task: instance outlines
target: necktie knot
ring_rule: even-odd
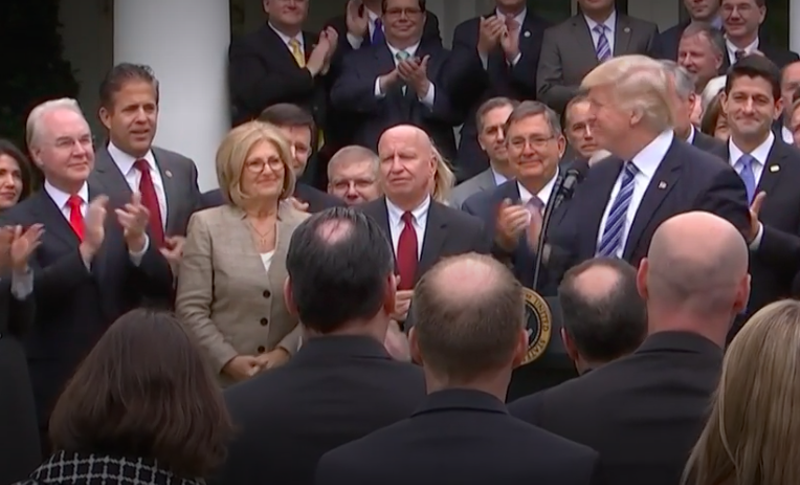
[[[749,154],[745,153],[739,158],[737,163],[742,169],[751,170],[753,163],[756,160]]]
[[[737,61],[740,60],[746,56],[746,51],[742,49],[738,49],[740,50],[736,50],[734,54],[735,58]]]
[[[530,209],[536,210],[537,212],[541,213],[542,209],[544,208],[544,204],[542,200],[537,196],[533,195],[529,200],[526,205]]]
[[[149,164],[146,160],[142,159],[139,159],[134,162],[134,168],[135,168],[141,172],[149,172],[150,170]]]
[[[623,168],[625,175],[629,177],[633,177],[638,174],[639,171],[635,164],[631,161],[629,161],[624,163]]]
[[[508,15],[505,19],[505,21],[506,25],[509,31],[516,31],[520,26],[519,22],[513,17]]]
[[[77,195],[70,195],[70,196],[67,201],[67,206],[71,211],[74,210],[78,210],[82,207],[83,201],[81,197]]]
[[[596,24],[593,29],[596,33],[601,35],[606,33],[608,27],[604,24]]]
[[[401,217],[401,219],[404,223],[406,225],[412,225],[414,220],[414,215],[410,212],[404,212]]]
[[[294,49],[296,49],[300,47],[300,44],[298,40],[293,38],[289,40],[289,46]]]
[[[396,56],[395,56],[397,60],[402,62],[403,61],[407,60],[410,56],[410,55],[407,51],[403,50],[397,52]]]

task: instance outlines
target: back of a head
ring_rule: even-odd
[[[800,301],[785,300],[768,305],[754,314],[732,341],[725,355],[721,377],[709,420],[687,463],[685,484],[702,485],[712,483],[757,484],[800,484],[800,463],[797,459],[796,437],[800,434],[800,382],[797,378],[800,368]]]
[[[287,255],[286,262],[292,301],[297,310],[300,320],[307,329],[322,334],[334,333],[352,324],[358,324],[373,320],[385,308],[388,295],[393,295],[394,289],[390,287],[394,266],[394,259],[391,247],[378,223],[359,211],[340,207],[336,207],[313,215],[302,223],[293,233]]]
[[[446,259],[438,263],[422,277],[416,287],[412,309],[415,323],[412,338],[426,371],[448,385],[469,384],[484,376],[506,372],[509,376],[513,367],[524,353],[526,340],[525,336],[524,297],[522,287],[506,267],[490,257],[472,253]]]
[[[743,236],[731,223],[715,215],[705,212],[690,212],[677,215],[664,222],[654,233],[648,253],[640,268],[644,275],[651,331],[670,329],[659,327],[669,324],[654,317],[652,310],[657,310],[657,315],[681,314],[687,326],[693,318],[698,326],[712,325],[714,321],[720,322],[732,317],[744,307],[749,289],[748,262],[748,249]]]
[[[310,128],[313,134],[315,124],[313,116],[305,109],[297,105],[289,103],[278,103],[264,109],[258,117],[258,121],[268,123],[280,127],[306,127]]]

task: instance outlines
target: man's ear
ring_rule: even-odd
[[[417,335],[414,326],[409,330],[408,337],[410,354],[412,361],[417,364],[422,365],[423,363],[423,357],[421,352],[420,352]]]
[[[283,294],[285,303],[288,311],[290,315],[295,316],[298,314],[296,305],[294,301],[290,278],[287,276],[284,282],[283,289]]]

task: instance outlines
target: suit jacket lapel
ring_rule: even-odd
[[[129,184],[108,151],[107,145],[103,145],[97,152],[96,160],[94,169],[100,177],[100,181],[110,192],[126,202],[129,200],[132,194]]]
[[[442,208],[439,203],[431,200],[428,212],[426,226],[424,234],[421,254],[415,277],[415,284],[423,274],[435,264],[439,256],[446,237],[447,220],[442,213]]]
[[[582,46],[570,55],[580,57],[582,60],[581,65],[586,65],[588,69],[592,69],[598,64],[595,45],[593,37],[588,25],[583,15],[579,14],[572,17],[572,30],[577,46]]]
[[[623,161],[617,158],[599,163],[593,171],[598,174],[596,180],[591,181],[587,180],[580,190],[584,193],[586,198],[597,202],[589,204],[586,211],[585,221],[593,221],[594,225],[586,228],[591,231],[582,239],[582,243],[587,245],[589,248],[586,253],[594,254],[596,249],[599,233],[602,229],[600,225],[607,204],[611,203],[610,200],[611,193],[622,169]],[[566,209],[558,209],[561,211]]]
[[[37,218],[45,227],[47,233],[57,237],[70,248],[76,248],[80,243],[80,241],[59,207],[58,207],[43,188],[39,193],[32,196],[37,199],[33,210],[37,213]]]
[[[392,242],[392,234],[389,222],[388,209],[385,196],[383,196],[378,200],[381,202],[372,207],[371,205],[366,212],[371,217],[379,224],[389,242],[392,246],[395,258],[395,273],[398,274],[397,263],[397,258],[396,251]]]
[[[781,164],[787,156],[785,148],[780,140],[776,137],[760,176],[756,193],[763,191],[769,194],[774,191],[781,178]]]
[[[614,36],[614,56],[626,55],[629,51],[629,45],[631,37],[631,30],[629,18],[625,15],[617,13],[617,17]]]
[[[262,27],[262,31],[266,46],[271,47],[269,51],[276,50],[280,53],[279,56],[283,58],[285,64],[294,66],[297,69],[301,69],[298,65],[290,49],[279,35],[274,31],[270,25],[266,24]],[[310,52],[310,44],[306,43],[304,47],[305,54],[307,59]]]
[[[496,187],[496,183],[492,169],[488,169],[479,176],[477,185],[479,190],[490,190]]]
[[[672,144],[659,165],[648,185],[635,215],[629,231],[622,259],[630,260],[632,254],[639,242],[645,229],[663,201],[676,184],[680,174],[681,161],[675,151],[679,141],[674,138]]]

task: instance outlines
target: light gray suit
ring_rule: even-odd
[[[196,165],[192,160],[177,153],[156,147],[152,147],[152,152],[161,175],[163,181],[167,207],[167,217],[164,234],[168,236],[185,236],[189,218],[200,206],[200,193],[198,185],[198,174]],[[104,145],[97,149],[94,170],[90,177],[90,184],[94,181],[100,184],[108,190],[111,196],[129,199],[131,195],[130,186],[109,153]]]
[[[491,169],[486,170],[456,186],[453,190],[450,199],[450,207],[461,209],[462,205],[466,199],[475,194],[481,192],[494,189],[496,185],[495,177]]]
[[[569,100],[577,94],[582,78],[598,65],[594,39],[583,14],[578,14],[563,22],[546,30],[544,34],[537,72],[537,98],[558,112],[563,112]],[[658,27],[653,23],[628,16],[617,12],[616,23],[614,30],[613,55],[618,56],[633,54],[655,55],[657,48]]]

